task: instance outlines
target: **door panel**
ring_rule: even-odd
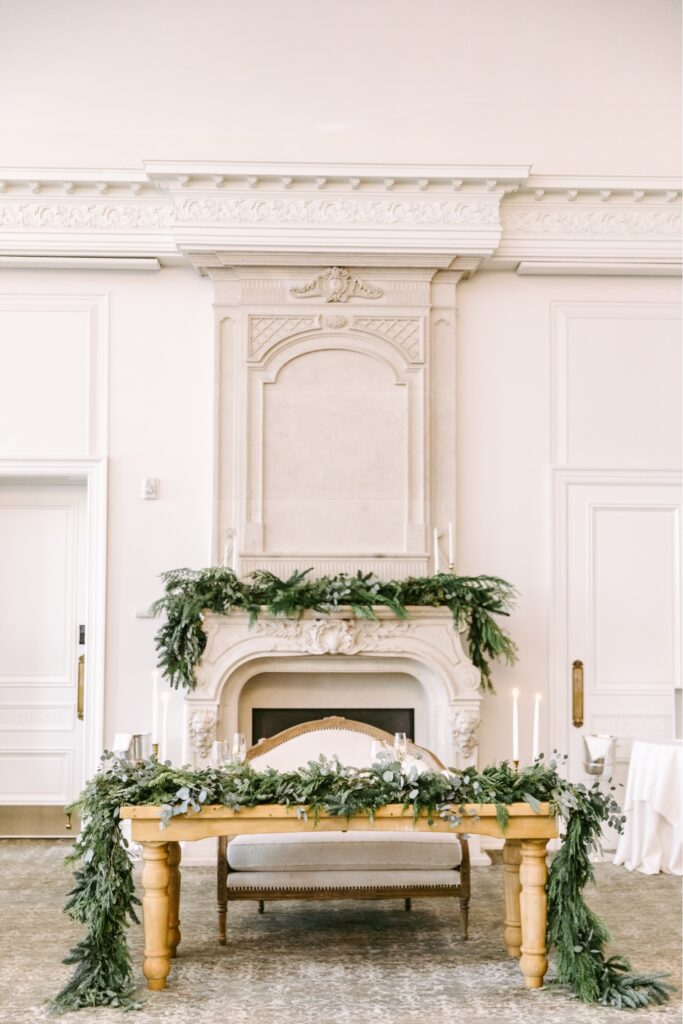
[[[566,546],[567,557],[566,628],[567,683],[566,702],[567,721],[571,721],[571,663],[577,659],[584,663],[584,725],[570,728],[569,752],[572,778],[584,778],[582,736],[591,732],[618,736],[616,780],[624,783],[633,739],[667,738],[674,735],[674,688],[679,685],[681,634],[679,539],[680,533],[680,487],[674,483],[620,482],[572,482],[568,484]]]
[[[83,723],[77,719],[77,665],[80,652],[78,626],[85,621],[85,484],[0,482],[0,806],[0,834],[45,834],[45,822],[49,820],[48,834],[64,834],[66,820],[61,807],[78,793],[83,781]],[[52,807],[52,814],[39,810]]]

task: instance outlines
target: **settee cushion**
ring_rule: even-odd
[[[357,831],[353,832],[325,832],[241,835],[231,839],[228,845],[228,863],[232,872],[344,872],[353,871],[378,872],[453,871],[461,862],[461,847],[457,836],[446,833]]]
[[[374,870],[367,871],[359,870],[303,870],[297,871],[242,871],[228,873],[228,891],[234,891],[275,889],[279,890],[330,889],[372,889],[433,887],[438,886],[458,886],[460,882],[460,870],[396,870],[381,872]]]

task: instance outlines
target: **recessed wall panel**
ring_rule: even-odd
[[[678,624],[674,621],[677,607],[675,574],[677,570],[676,549],[677,514],[675,509],[643,506],[639,507],[595,507],[592,511],[592,641],[595,670],[594,685],[597,690],[632,688],[647,690],[674,689]]]
[[[58,503],[31,506],[28,498],[24,505],[5,503],[0,488],[0,564],[3,577],[8,585],[0,586],[0,682],[19,681],[49,683],[66,683],[70,675],[69,655],[74,641],[69,635],[71,629],[74,546],[73,508]]]
[[[641,309],[630,309],[629,304],[624,304],[622,315],[600,314],[569,315],[566,324],[566,377],[560,384],[566,391],[566,455],[568,464],[587,467],[677,468],[681,466],[681,437],[682,375],[680,318],[648,315]]]
[[[406,450],[407,438],[407,387],[397,384],[390,369],[375,358],[345,349],[315,351],[295,358],[280,371],[277,380],[264,386],[264,517],[266,545],[269,551],[285,554],[304,551],[312,553],[393,553],[404,549],[407,482]]]
[[[91,344],[90,314],[87,310],[0,309],[0,457],[11,458],[72,457],[88,455],[90,451],[91,419]]]

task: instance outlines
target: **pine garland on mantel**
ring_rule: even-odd
[[[493,692],[490,661],[498,660],[513,664],[517,653],[516,645],[493,616],[509,616],[516,597],[516,587],[501,578],[490,576],[467,577],[444,573],[429,577],[413,577],[402,580],[382,581],[370,574],[342,575],[309,579],[310,570],[294,573],[285,581],[267,571],[253,572],[248,580],[238,578],[229,568],[213,567],[199,570],[177,569],[161,574],[166,593],[151,607],[154,615],[165,613],[166,619],[155,638],[159,667],[172,686],[195,689],[195,668],[207,644],[202,625],[205,612],[226,614],[235,609],[247,610],[252,624],[261,614],[299,618],[307,610],[330,615],[342,607],[349,607],[357,618],[376,619],[375,606],[385,606],[399,618],[408,618],[408,606],[447,607],[453,615],[454,627],[466,635],[471,661],[480,670],[482,690]]]
[[[584,901],[583,888],[594,879],[589,854],[598,844],[604,822],[620,830],[623,819],[611,793],[565,781],[555,760],[546,765],[542,759],[517,772],[506,760],[478,772],[473,768],[463,771],[423,772],[401,765],[389,752],[367,769],[346,768],[337,761],[322,758],[294,771],[280,773],[272,769],[259,773],[247,762],[225,768],[176,768],[155,758],[134,764],[105,753],[102,766],[70,809],[79,812],[84,826],[67,861],[75,865],[75,882],[64,911],[87,929],[64,962],[75,966],[74,973],[51,1003],[60,1012],[98,1006],[140,1007],[134,993],[134,975],[127,940],[128,924],[138,922],[131,856],[121,832],[120,808],[125,805],[155,805],[162,808],[160,838],[163,842],[163,827],[173,815],[197,812],[204,806],[215,804],[238,809],[263,804],[278,804],[295,808],[298,816],[315,816],[322,812],[343,817],[364,813],[371,817],[386,804],[402,804],[407,814],[440,817],[455,825],[466,820],[467,804],[495,804],[501,830],[507,827],[509,803],[525,802],[538,812],[540,802],[549,802],[551,813],[562,817],[566,827],[562,847],[551,863],[548,882],[548,945],[555,950],[555,974],[550,983],[565,987],[578,1000],[621,1008],[634,1008],[666,1002],[672,989],[661,973],[633,974],[629,962],[620,955],[606,956],[607,928]]]

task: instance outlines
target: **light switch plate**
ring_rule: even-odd
[[[159,478],[146,477],[141,479],[141,498],[145,500],[156,500],[159,496]]]

